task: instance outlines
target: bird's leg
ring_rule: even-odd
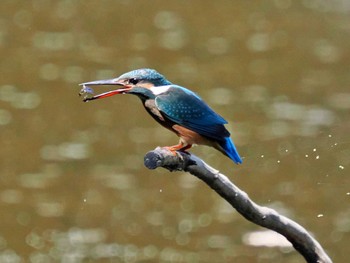
[[[171,146],[169,146],[163,147],[166,149],[172,152],[174,156],[175,154],[176,156],[176,151],[181,151],[186,153],[186,150],[191,148],[193,146],[190,144],[185,144],[181,141],[180,140],[179,144]]]

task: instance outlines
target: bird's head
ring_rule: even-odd
[[[116,78],[111,79],[94,81],[90,82],[83,83],[79,84],[85,87],[100,85],[113,85],[120,86],[120,88],[113,90],[100,94],[94,96],[89,98],[85,98],[84,101],[87,101],[112,96],[118,94],[134,93],[135,95],[137,89],[141,88],[145,89],[149,89],[156,86],[163,86],[172,84],[166,78],[155,70],[151,69],[143,68],[145,69],[139,69],[135,70],[125,73],[120,76]],[[134,90],[135,92],[131,92]]]

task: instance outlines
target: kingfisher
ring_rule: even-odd
[[[228,122],[208,106],[197,94],[186,88],[172,83],[154,69],[142,68],[125,73],[116,78],[110,79],[93,81],[79,84],[83,87],[82,92],[94,93],[89,86],[104,85],[110,85],[119,86],[119,88],[93,96],[84,97],[84,102],[109,97],[118,94],[130,94],[135,95],[140,98],[146,111],[160,124],[164,127],[175,133],[180,139],[178,144],[172,146],[164,147],[175,154],[179,151],[187,152],[193,145],[204,145],[213,147],[231,159],[238,165],[243,162],[231,138],[229,132],[224,126]]]

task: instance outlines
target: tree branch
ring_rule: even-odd
[[[250,221],[263,227],[276,231],[288,239],[294,247],[305,259],[308,262],[331,263],[332,261],[317,241],[308,233],[306,229],[292,220],[286,217],[281,215],[271,208],[259,206],[250,199],[247,194],[232,183],[227,177],[208,165],[199,158],[191,154],[180,152],[175,155],[171,152],[163,148],[158,147],[153,151],[148,152],[144,158],[144,163],[147,168],[154,169],[161,167],[168,169],[170,171],[186,171],[197,177],[203,181],[214,190],[223,198],[230,203],[232,207],[236,209],[240,214]]]

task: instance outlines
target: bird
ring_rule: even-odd
[[[186,152],[194,145],[204,145],[213,147],[231,159],[234,163],[238,164],[242,163],[242,159],[239,154],[231,138],[229,132],[224,125],[228,123],[223,117],[218,114],[202,99],[197,94],[190,90],[181,86],[172,83],[156,70],[148,68],[141,68],[123,74],[116,78],[80,83],[83,87],[82,92],[92,93],[91,86],[108,85],[119,86],[119,88],[93,96],[85,96],[84,102],[108,97],[119,94],[130,94],[135,95],[140,98],[146,111],[160,124],[164,127],[173,132],[180,138],[178,144],[164,147],[174,154],[178,151]]]

